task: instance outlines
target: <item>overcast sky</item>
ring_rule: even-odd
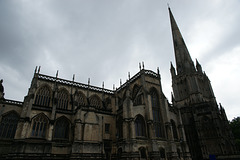
[[[74,73],[76,82],[87,83],[89,77],[92,85],[101,87],[104,80],[105,88],[112,89],[113,83],[118,88],[120,79],[125,82],[130,71],[131,77],[139,71],[138,63],[144,61],[146,69],[155,71],[160,68],[163,90],[170,102],[171,89],[171,76],[169,70],[171,61],[175,64],[171,31],[167,5],[169,3],[193,60],[198,59],[211,81],[218,103],[222,103],[230,120],[235,117],[240,116],[240,108],[239,104],[240,96],[240,62],[240,0],[180,0],[75,0],[43,0],[39,1],[27,0],[0,0],[0,79],[4,80],[3,84],[5,88],[5,98],[22,101],[28,90],[36,66],[41,66],[40,73],[52,76],[59,70],[59,78],[71,80]]]

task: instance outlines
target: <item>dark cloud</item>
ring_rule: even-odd
[[[0,78],[4,79],[6,98],[22,100],[27,93],[35,66],[41,66],[41,73],[53,76],[59,69],[59,77],[67,79],[71,79],[73,74],[76,74],[76,81],[87,83],[87,79],[91,77],[91,84],[101,86],[104,80],[106,88],[111,89],[114,83],[118,88],[120,78],[124,83],[127,78],[127,73],[130,72],[132,77],[138,70],[138,63],[144,61],[146,68],[156,71],[157,67],[160,67],[163,89],[167,97],[170,97],[171,87],[171,81],[169,71],[170,61],[174,61],[174,55],[170,25],[166,1],[153,0],[149,1],[143,0],[123,0],[119,1],[105,0],[70,0],[43,0],[38,2],[27,0],[20,0],[16,1],[0,1]],[[218,1],[190,1],[185,0],[181,1],[169,1],[170,5],[193,59],[198,58],[209,75],[213,85],[217,97],[224,97],[220,99],[224,105],[230,118],[239,115],[239,110],[229,113],[227,107],[236,106],[238,95],[235,100],[227,95],[237,95],[237,91],[225,93],[219,89],[222,84],[218,82],[221,73],[218,69],[218,60],[227,65],[223,60],[226,56],[240,58],[235,54],[239,44],[239,22],[240,14],[239,9],[240,3],[236,0],[226,2],[222,0]],[[232,88],[238,81],[240,76],[238,72],[234,76],[236,80],[228,81]],[[236,65],[231,65],[231,70],[235,70]],[[223,83],[228,83],[225,78]]]

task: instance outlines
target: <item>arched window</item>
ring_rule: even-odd
[[[143,103],[143,95],[144,94],[140,93],[140,89],[142,89],[137,85],[135,84],[133,88],[132,94],[133,104],[134,106],[138,105],[142,105]]]
[[[58,93],[57,98],[57,107],[56,108],[64,110],[67,110],[68,108],[68,100],[69,102],[68,97],[68,92],[66,90],[62,90]]]
[[[165,149],[164,148],[160,148],[160,158],[165,158]]]
[[[132,95],[132,99],[135,99],[140,89],[140,88],[136,83],[133,88]]]
[[[150,94],[151,98],[152,110],[153,117],[153,121],[155,132],[155,136],[158,137],[164,137],[164,129],[161,119],[160,114],[161,116],[160,110],[160,106],[158,93],[157,93],[156,89],[151,89]]]
[[[44,87],[41,87],[38,91],[36,95],[35,101],[35,105],[44,106],[48,107],[50,103],[51,96],[49,88],[46,86],[42,86]]]
[[[117,136],[118,138],[122,138],[123,136],[123,120],[121,116],[117,119],[116,129],[117,127]]]
[[[33,119],[33,123],[31,136],[34,137],[41,138],[45,138],[47,127],[48,123],[48,119],[47,118],[44,114],[41,114],[37,116]]]
[[[77,106],[86,106],[87,105],[87,101],[85,95],[83,93],[79,92],[75,95],[75,101],[77,102]]]
[[[92,95],[94,96],[91,96],[89,100],[90,104],[90,106],[95,107],[100,109],[101,108],[102,108],[101,100],[100,99],[97,95]]]
[[[136,136],[146,136],[145,122],[143,117],[139,115],[138,115],[136,119],[135,120],[135,128]]]
[[[2,117],[2,121],[0,123],[0,138],[2,138],[13,139],[15,135],[16,130],[19,118],[19,117],[15,112],[11,112],[6,115]]]
[[[67,119],[63,117],[61,118],[59,118],[56,122],[54,128],[55,126],[54,137],[56,139],[68,139],[69,135],[69,123]]]
[[[146,159],[147,157],[146,153],[146,149],[144,147],[140,147],[139,149],[140,153],[140,158],[142,159]]]
[[[178,140],[178,136],[176,124],[175,124],[174,120],[171,120],[172,129],[174,140]]]

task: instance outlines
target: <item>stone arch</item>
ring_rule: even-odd
[[[134,122],[135,126],[135,130],[136,136],[139,136],[146,137],[146,126],[144,118],[142,115],[138,114],[135,118]]]
[[[15,135],[19,119],[19,114],[15,111],[10,111],[2,115],[1,121],[0,124],[0,138],[9,139],[13,139]]]
[[[80,91],[79,91],[75,93],[74,97],[74,101],[75,101],[77,106],[87,106],[87,99],[85,95]]]
[[[45,138],[46,134],[49,121],[48,117],[43,113],[41,113],[37,115],[32,118],[31,136],[32,137],[41,138]]]
[[[45,84],[40,87],[38,89],[35,95],[34,105],[35,104],[36,105],[47,107],[51,106],[50,105],[50,103],[52,95],[51,87],[49,85]]]
[[[56,108],[59,109],[64,110],[68,110],[69,96],[69,92],[64,88],[62,88],[62,90],[61,88],[57,94],[57,104]]]
[[[56,120],[54,124],[54,133],[53,135],[54,139],[62,139],[67,140],[69,139],[70,131],[70,127],[71,129],[70,124],[71,124],[69,120],[69,119],[64,116],[62,116],[57,119]]]
[[[162,146],[160,149],[159,147],[160,157],[161,159],[165,159],[166,157],[166,153],[164,148]]]
[[[94,107],[98,109],[102,109],[102,102],[100,98],[98,97],[100,96],[98,96],[96,94],[92,95],[89,99],[89,102],[90,106]]]
[[[140,147],[139,149],[140,155],[140,159],[147,159],[147,157],[146,148],[144,147]]]
[[[160,107],[159,96],[158,92],[156,88],[152,87],[149,91],[149,92],[151,99],[152,114],[153,116],[153,122],[155,134],[156,137],[165,137],[164,130],[164,126],[162,118],[161,110]]]
[[[132,99],[134,100],[135,99],[137,95],[140,90],[140,86],[138,84],[134,84],[132,91]]]

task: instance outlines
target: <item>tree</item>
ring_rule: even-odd
[[[232,128],[232,132],[234,136],[236,141],[236,145],[238,148],[239,150],[240,148],[240,117],[236,117],[238,118],[234,118],[230,123],[230,127]]]

